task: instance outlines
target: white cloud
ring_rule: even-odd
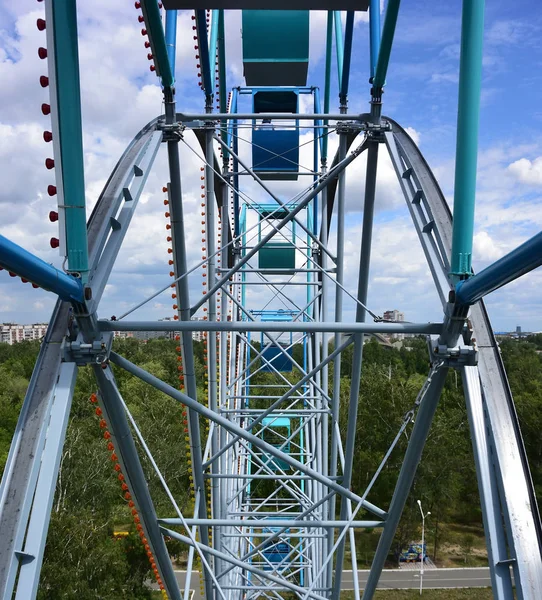
[[[511,173],[522,183],[538,186],[542,184],[542,156],[540,156],[531,161],[526,158],[522,158],[510,164],[508,168]]]
[[[501,257],[503,253],[494,239],[489,235],[487,231],[480,231],[474,235],[473,244],[473,251],[476,258],[481,261],[490,261],[495,260]]]
[[[415,129],[412,127],[405,127],[405,130],[412,139],[417,146],[421,145],[420,144],[421,136],[420,132]]]
[[[57,202],[45,192],[54,175],[42,166],[52,149],[42,141],[42,131],[49,128],[49,119],[41,115],[40,104],[48,100],[48,90],[40,88],[39,77],[47,65],[37,57],[37,48],[45,43],[45,35],[36,29],[35,20],[43,15],[43,6],[8,0],[0,8],[8,15],[10,26],[4,33],[0,53],[0,161],[3,166],[0,196],[0,232],[58,267],[62,259],[49,246],[49,239],[57,234],[57,226],[46,218]],[[87,208],[92,208],[117,161],[137,130],[164,110],[157,78],[150,71],[134,4],[97,0],[78,3]],[[542,228],[541,198],[532,187],[542,185],[542,159],[538,145],[517,144],[513,132],[502,129],[500,142],[479,154],[476,228],[473,253],[476,269],[498,258]],[[428,270],[385,147],[380,146],[370,303],[379,312],[392,307],[402,309],[410,320],[440,319],[441,311]],[[118,314],[170,282],[162,188],[168,178],[165,151],[161,149],[106,290],[101,315]],[[420,21],[418,12],[401,12],[386,98],[386,112],[394,116],[408,95],[397,82],[398,76],[417,82],[433,78],[433,84],[456,82],[459,41],[459,14],[436,15]],[[346,170],[346,280],[351,291],[356,290],[366,161],[366,152]],[[180,148],[189,265],[197,264],[201,256],[200,159],[183,143]],[[46,320],[55,298],[18,282],[3,271],[0,275],[0,318],[24,321]],[[177,88],[180,106],[188,112],[202,110],[202,96],[196,82],[196,60],[189,11],[182,11],[179,16]],[[432,91],[445,88],[446,104],[440,96],[432,95],[422,123],[409,113],[403,120],[415,126],[406,129],[417,144],[438,146],[443,137],[452,136],[454,117],[442,121],[440,113],[453,114],[456,106],[448,106],[450,86],[433,85]],[[521,308],[539,320],[538,286],[541,278],[535,273],[500,294],[492,305],[501,319]],[[366,56],[367,13],[356,14],[356,39],[361,57],[353,65],[349,103],[353,110],[367,101]],[[241,12],[226,12],[228,78],[231,85],[243,85],[242,68]],[[484,57],[486,67],[501,60],[498,47],[518,42],[525,31],[524,24],[498,22],[489,26],[487,38],[492,52]],[[311,14],[309,83],[320,77],[325,50],[326,12]],[[434,171],[448,199],[453,197],[453,159],[443,149]],[[312,178],[303,176],[296,182],[270,182],[271,188],[285,200],[309,186]],[[150,318],[165,317],[172,312],[167,292],[136,314]],[[313,168],[312,130],[302,130],[300,155],[303,167]],[[266,193],[248,177],[241,177],[245,191],[257,201],[266,201]],[[194,299],[201,293],[201,273],[188,278]],[[262,285],[250,296],[264,305],[269,292]],[[240,142],[240,155],[251,164],[250,145]],[[337,149],[337,135],[329,135],[330,163]],[[185,142],[201,154],[193,135],[187,132]],[[487,103],[499,89],[484,87]],[[300,102],[303,110],[312,111],[307,97]],[[241,129],[241,136],[250,141],[250,129]],[[248,108],[249,98],[243,96],[244,108]],[[332,228],[330,249],[336,232]]]

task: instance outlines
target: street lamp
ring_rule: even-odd
[[[425,536],[424,537],[425,522],[425,518],[432,513],[428,512],[424,515],[421,503],[421,500],[418,499],[417,502],[418,506],[419,506],[422,519],[422,557],[420,569],[420,595],[422,595],[423,583],[424,564],[425,554],[424,542]]]

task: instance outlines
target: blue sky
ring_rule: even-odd
[[[473,264],[478,271],[542,229],[542,110],[540,106],[542,68],[542,16],[535,2],[522,0],[514,2],[497,1],[487,2],[476,220]],[[37,57],[37,47],[45,44],[45,35],[36,29],[35,20],[43,15],[43,4],[28,0],[0,0],[0,156],[3,182],[0,191],[0,232],[58,267],[61,259],[49,247],[49,238],[57,235],[56,227],[46,217],[56,206],[45,190],[53,178],[42,164],[50,152],[40,137],[49,124],[38,108],[49,96],[38,83],[47,66]],[[157,79],[149,70],[134,3],[98,0],[78,3],[87,200],[90,211],[120,154],[139,129],[163,110]],[[411,129],[450,202],[453,197],[453,183],[461,2],[454,0],[447,2],[412,1],[402,3],[384,98],[384,113]],[[426,265],[388,160],[380,165],[369,305],[377,314],[393,307],[404,311],[408,320],[424,321],[442,318]],[[100,317],[119,313],[168,282],[167,248],[161,189],[167,178],[165,155],[161,152],[105,295]],[[510,330],[521,324],[525,330],[542,330],[540,290],[542,275],[536,272],[487,298],[489,311],[496,330]],[[35,322],[48,320],[54,302],[51,295],[29,287],[0,271],[0,322]],[[202,111],[203,99],[197,83],[190,15],[180,15],[177,70],[178,107],[191,111]],[[356,288],[364,157],[348,169],[346,268],[350,289]],[[356,22],[349,105],[352,112],[365,112],[369,107],[367,15],[359,14]],[[195,223],[199,222],[199,160],[188,146],[181,147],[186,212]],[[242,85],[240,14],[232,12],[226,18],[229,85]],[[325,13],[311,14],[310,85],[323,85]],[[162,318],[173,313],[168,296],[156,299],[135,315],[139,318]],[[188,232],[192,262],[199,260],[199,231]],[[202,290],[199,273],[190,280],[193,298]],[[287,197],[301,188],[283,183],[277,187]],[[332,92],[332,111],[338,107],[336,82]],[[310,146],[302,155],[310,161]],[[248,193],[257,194],[255,187],[247,186]]]

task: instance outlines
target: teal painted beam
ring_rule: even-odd
[[[481,86],[484,24],[484,0],[463,0],[458,109],[455,174],[453,230],[451,264],[451,274],[455,281],[471,275],[472,248],[474,223],[479,117]]]
[[[383,29],[381,38],[373,84],[375,95],[380,95],[382,89],[385,83],[393,42],[400,4],[400,0],[389,0],[386,11]]]
[[[157,0],[141,0],[141,8],[144,16],[145,26],[149,40],[156,70],[157,75],[161,78],[163,88],[170,89],[174,86],[174,78],[171,64],[170,64],[163,26],[160,11]]]
[[[51,3],[53,25],[54,53],[51,57],[54,62],[56,94],[56,106],[52,107],[57,116],[59,140],[54,140],[61,157],[61,170],[67,263],[67,271],[80,273],[83,283],[87,281],[88,265],[88,252],[85,197],[84,164],[82,133],[81,106],[76,7],[76,0],[57,0]]]
[[[219,74],[220,112],[224,114],[227,112],[227,95],[226,66],[225,43],[225,34],[224,11],[220,9],[219,14],[218,37],[218,52]]]
[[[226,69],[225,42],[224,10],[219,10],[218,31],[218,57],[219,79],[219,84],[218,88],[220,112],[224,114],[227,112],[227,92]],[[223,140],[227,140],[227,121],[223,120],[221,123],[221,136]],[[224,148],[224,161],[229,161],[229,153]]]
[[[166,13],[166,45],[170,66],[174,81],[175,79],[176,51],[177,23],[177,10],[168,10]]]
[[[338,75],[338,80],[339,88],[341,88],[342,84],[343,67],[344,57],[344,46],[342,25],[341,12],[339,11],[333,11],[334,18],[335,40]]]
[[[329,115],[330,105],[331,73],[333,38],[333,28],[334,18],[333,11],[328,11],[327,18],[326,54],[325,73],[324,96],[324,113]],[[321,155],[321,160],[327,162],[328,142],[327,129],[324,129],[325,135],[324,134]],[[323,125],[327,127],[329,120],[324,120]]]
[[[370,82],[372,83],[375,75],[380,43],[380,0],[370,0],[369,18],[370,28]]]
[[[209,53],[210,69],[211,74],[215,74],[215,67],[217,56],[218,45],[219,27],[219,20],[220,10],[216,9],[212,11],[210,33]]]

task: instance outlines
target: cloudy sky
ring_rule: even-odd
[[[479,270],[541,230],[542,158],[542,56],[541,13],[533,0],[494,0],[487,5],[476,219],[473,264]],[[49,119],[41,114],[40,105],[48,100],[48,91],[40,86],[38,77],[46,73],[46,65],[38,56],[38,47],[46,45],[44,32],[37,31],[36,20],[43,17],[44,5],[33,0],[0,0],[0,155],[2,178],[0,189],[0,233],[59,267],[62,259],[49,246],[49,238],[58,236],[57,225],[48,221],[48,213],[56,207],[46,191],[54,176],[43,165],[51,150],[42,140],[42,131],[50,128]],[[136,11],[131,0],[79,2],[78,10],[87,205],[90,212],[113,167],[130,140],[148,122],[162,112],[160,87],[154,74],[150,72]],[[415,0],[402,5],[384,100],[384,112],[409,129],[433,169],[449,201],[453,198],[453,180],[460,26],[460,1],[436,2]],[[440,320],[442,312],[390,164],[381,148],[369,307],[376,313],[395,308],[403,311],[409,321]],[[162,187],[167,180],[166,156],[161,149],[102,302],[100,316],[118,315],[169,282],[169,272]],[[524,330],[542,330],[541,273],[535,272],[487,298],[488,306],[495,330],[510,330],[521,324]],[[0,322],[42,322],[48,319],[54,302],[52,295],[25,285],[4,271],[0,273]],[[187,231],[191,265],[201,258],[199,149],[190,133],[181,147],[185,212],[191,224]],[[202,112],[203,98],[198,86],[190,14],[179,14],[177,69],[178,109]],[[365,158],[361,157],[347,170],[346,280],[352,290],[356,285]],[[349,107],[352,112],[368,111],[368,27],[364,13],[356,21]],[[226,15],[228,86],[243,85],[239,12]],[[318,12],[311,15],[309,84],[322,87],[326,15]],[[171,301],[165,293],[134,314],[134,318],[162,318],[172,315]],[[280,183],[274,189],[287,199],[309,183],[301,176],[299,183]],[[312,151],[310,131],[302,131],[301,163],[310,167]],[[190,281],[193,298],[201,293],[201,277],[197,273]],[[332,111],[338,107],[336,76],[332,93]],[[245,183],[246,193],[259,200],[259,190]],[[241,139],[240,152],[249,159],[249,144]],[[240,132],[244,140],[250,140],[249,130]],[[333,152],[338,144],[332,138],[329,145]]]

